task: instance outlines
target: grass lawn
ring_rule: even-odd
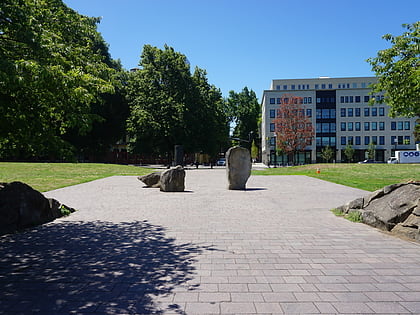
[[[42,192],[90,181],[115,175],[134,175],[138,176],[150,173],[154,170],[132,166],[109,164],[73,163],[0,163],[0,182],[4,182],[21,181]]]
[[[420,181],[420,164],[349,164],[315,164],[292,167],[284,167],[272,168],[260,171],[258,170],[252,172],[253,175],[304,175],[344,185],[369,191],[374,191],[387,185],[403,182],[412,181]],[[316,172],[317,168],[320,168],[320,174]]]

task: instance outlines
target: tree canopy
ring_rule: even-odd
[[[410,24],[404,24],[403,26],[407,31],[399,36],[394,36],[388,33],[382,37],[393,45],[390,48],[379,51],[376,57],[367,60],[371,65],[373,70],[378,78],[378,82],[373,85],[372,92],[385,92],[383,101],[390,106],[390,114],[392,117],[399,116],[404,116],[411,117],[420,116],[420,21]]]
[[[310,144],[314,137],[314,130],[310,118],[306,116],[305,109],[303,105],[303,98],[287,94],[283,94],[281,97],[281,101],[277,110],[277,117],[272,121],[275,123],[276,143],[276,148],[291,156],[293,161],[296,152],[303,151]]]
[[[133,152],[166,154],[172,152],[174,145],[184,145],[186,152],[202,152],[214,154],[218,151],[220,144],[226,141],[228,131],[223,99],[220,90],[208,83],[205,71],[197,67],[191,76],[190,65],[186,56],[165,45],[164,50],[145,44],[139,64],[141,68],[131,73],[128,82],[128,99],[130,106],[130,115],[127,122],[127,129],[130,140],[130,147]]]
[[[227,101],[228,105],[228,112],[230,121],[234,124],[233,136],[240,139],[250,141],[247,146],[250,149],[253,138],[258,138],[259,126],[258,122],[261,115],[261,108],[255,93],[252,89],[248,89],[248,87],[244,87],[242,91],[238,93],[234,91],[230,91]]]
[[[61,0],[3,0],[0,10],[0,157],[28,157],[53,155],[57,157],[68,155],[69,146],[61,137],[71,128],[81,134],[86,134],[90,129],[93,122],[102,118],[91,111],[91,103],[100,102],[102,94],[113,92],[117,73],[108,53],[107,45],[96,29],[99,19],[84,16],[67,7]]]

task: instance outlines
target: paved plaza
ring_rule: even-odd
[[[52,191],[45,194],[79,210],[70,216],[21,233],[0,237],[0,314],[263,314],[420,314],[420,244],[396,238],[366,225],[351,222],[333,215],[330,209],[367,194],[367,192],[303,176],[251,176],[246,191],[228,191],[224,169],[195,169],[187,171],[185,193],[162,193],[159,189],[145,188],[136,177],[117,176]]]

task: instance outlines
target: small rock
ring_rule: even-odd
[[[175,167],[175,168],[167,170],[162,173],[160,177],[160,190],[166,192],[180,192],[184,191],[185,187],[185,171],[183,167],[179,165]]]
[[[143,182],[146,186],[146,187],[159,188],[160,186],[160,184],[161,172],[154,172],[143,176],[139,176],[138,179]]]

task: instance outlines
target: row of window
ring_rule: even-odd
[[[385,130],[385,122],[364,122],[363,125],[363,129],[364,131],[368,131]],[[361,123],[359,122],[341,122],[340,126],[340,130],[343,131],[361,131]],[[397,122],[391,122],[390,127],[391,130],[410,130],[410,121],[401,121]]]
[[[305,112],[307,117],[312,117],[312,109],[306,109],[306,111],[303,109],[301,109],[299,115],[300,117],[304,116]],[[276,109],[270,109],[270,118],[276,118]],[[277,117],[279,117],[281,116],[281,112],[278,108],[277,110]]]
[[[299,103],[302,104],[312,104],[312,97],[300,97],[295,99],[295,100],[299,100]],[[269,101],[270,104],[282,104],[282,98],[270,98]],[[290,103],[288,98],[284,98],[283,101],[286,104]]]
[[[340,103],[361,103],[361,96],[340,96]],[[383,101],[384,97],[383,95],[373,96],[366,95],[363,97],[363,101],[366,103],[368,103],[371,99],[379,101]]]
[[[364,136],[363,138],[360,136],[347,136],[349,137],[342,136],[341,139],[341,145],[361,145],[362,143],[362,138],[363,140],[363,144],[366,145],[372,144],[377,145],[385,145],[385,136]],[[410,145],[410,136],[391,136],[390,139],[390,144],[393,145]]]
[[[385,145],[386,140],[385,136],[351,136],[345,137],[347,136],[342,136],[340,140],[341,140],[341,145],[345,146],[346,145],[362,145],[362,139],[364,145],[374,144],[375,145]],[[335,147],[336,145],[336,137],[316,137],[316,147],[324,147],[328,146]],[[410,136],[390,136],[390,145],[410,145]],[[270,145],[275,147],[275,142],[276,138],[271,136],[270,141]]]
[[[330,123],[316,123],[316,133],[336,133],[336,123],[328,122]],[[378,122],[363,122],[363,131],[378,131],[376,130],[385,131],[385,122],[382,121]],[[362,122],[340,122],[340,131],[362,131]],[[410,121],[400,121],[398,122],[391,122],[391,130],[410,130]],[[275,123],[270,123],[270,131],[273,132],[275,131]]]
[[[374,116],[385,116],[385,107],[365,107],[363,110],[364,117]],[[355,116],[356,117],[360,117],[361,115],[361,108],[341,108],[340,111],[340,116],[343,117],[351,117]]]
[[[276,90],[309,90],[311,85],[307,84],[291,84],[290,86],[288,85],[276,85]],[[361,88],[365,88],[372,83],[369,82],[368,84],[364,82],[360,83],[360,86],[359,84],[354,82],[355,83],[349,84],[351,83],[340,83],[336,85],[337,90],[338,89],[348,89],[352,88],[355,89],[360,87]],[[315,90],[324,89],[333,89],[333,84],[329,83],[325,83],[327,84],[314,84],[314,88]]]

